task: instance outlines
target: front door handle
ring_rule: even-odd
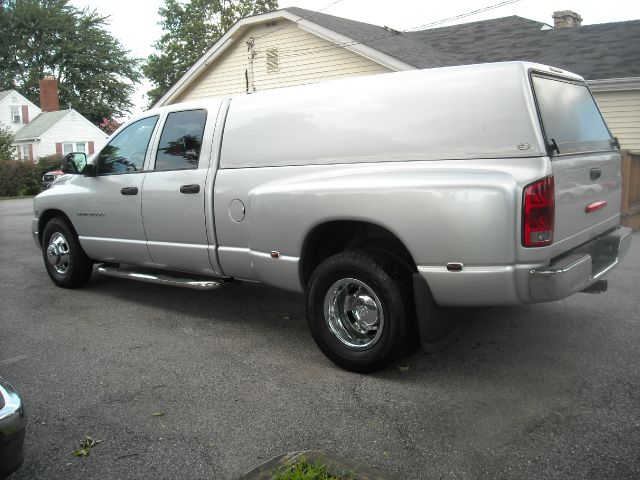
[[[600,178],[601,174],[601,172],[600,168],[595,167],[590,169],[590,178],[593,182],[594,181]]]
[[[138,188],[136,187],[124,187],[126,188],[122,188],[120,192],[121,192],[122,195],[137,195],[138,191]]]
[[[192,194],[199,193],[200,189],[200,185],[196,184],[193,184],[189,185],[184,185],[180,187],[180,193],[187,194]]]

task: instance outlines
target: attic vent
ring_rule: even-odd
[[[268,28],[277,26],[277,21],[269,21],[265,23],[265,27]]]
[[[278,51],[275,47],[270,49],[267,49],[266,54],[267,72],[275,72],[279,70],[279,56]]]

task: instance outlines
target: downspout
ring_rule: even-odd
[[[255,92],[254,77],[254,60],[256,53],[254,49],[255,41],[253,37],[250,37],[246,43],[248,48],[248,59],[249,63],[248,74],[246,70],[247,80],[247,93],[251,93]]]

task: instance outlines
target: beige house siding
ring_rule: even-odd
[[[245,70],[251,71],[248,55],[247,41],[253,36],[255,56],[253,63],[253,86],[256,91],[317,82],[329,79],[391,72],[390,69],[344,48],[305,31],[292,21],[282,19],[268,27],[263,24],[252,27],[243,34],[195,80],[182,92],[169,102],[174,103],[211,96],[244,94],[246,90]],[[267,50],[276,48],[278,55],[278,67],[276,71],[267,72]]]
[[[606,121],[613,134],[618,137],[622,149],[631,150],[640,150],[640,90],[631,90],[627,91],[594,92],[594,96],[598,105],[601,110]]]

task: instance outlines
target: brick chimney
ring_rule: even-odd
[[[43,112],[51,112],[59,110],[58,83],[56,79],[52,76],[47,76],[39,81],[40,95],[40,107]]]
[[[561,28],[567,28],[580,27],[583,19],[579,14],[573,11],[569,10],[563,10],[561,11],[555,11],[552,16],[554,20],[554,27],[558,29]]]

